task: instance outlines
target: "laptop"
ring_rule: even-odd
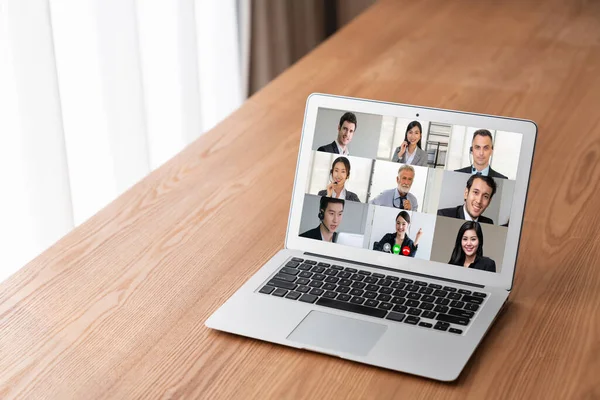
[[[209,328],[401,372],[448,382],[456,379],[506,303],[512,289],[537,130],[534,121],[314,93],[307,100],[284,248],[269,260],[205,322]]]

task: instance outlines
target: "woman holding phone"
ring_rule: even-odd
[[[496,272],[496,266],[494,260],[487,257],[483,256],[483,235],[480,223],[473,221],[467,221],[462,225],[457,234],[454,250],[448,263],[462,267],[483,270],[491,272]]]
[[[335,159],[330,170],[330,181],[326,189],[318,192],[318,196],[324,196],[344,199],[351,201],[360,202],[358,196],[345,188],[345,184],[350,176],[350,163],[348,158],[342,156]]]
[[[421,124],[417,121],[412,121],[407,127],[404,140],[401,145],[395,149],[392,161],[410,165],[422,166],[427,167],[427,154],[421,147],[422,129]]]

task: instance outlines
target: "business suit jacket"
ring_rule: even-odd
[[[489,176],[494,178],[509,179],[505,176],[494,170],[493,170],[490,165],[488,177]],[[472,166],[468,166],[460,169],[455,170],[455,172],[460,172],[472,174]]]
[[[437,215],[454,218],[461,219],[465,219],[464,209],[462,204],[460,206],[442,209],[438,209]],[[477,221],[481,223],[493,224],[493,220],[487,217],[480,215]]]
[[[360,202],[360,201],[357,195],[353,192],[349,191],[346,188],[346,193],[345,200],[350,201]],[[322,190],[318,192],[318,196],[327,196],[327,190]]]
[[[322,238],[320,230],[320,224],[319,226],[303,233],[298,236],[317,240],[322,240]],[[333,235],[332,242],[336,242],[338,233],[334,231]]]
[[[386,190],[380,194],[372,200],[370,202],[371,204],[385,206],[390,207],[394,207],[393,201],[395,194],[396,188],[392,189]],[[416,198],[412,193],[407,193],[406,197],[410,201],[411,205],[412,211],[418,211],[418,203]]]
[[[423,150],[417,147],[416,146],[414,158],[410,164],[411,165],[427,167],[427,153]],[[407,154],[406,150],[402,157],[398,158],[398,152],[400,151],[400,147],[397,147],[395,151],[393,156],[392,161],[401,163],[406,164]]]
[[[340,154],[337,146],[335,140],[333,142],[327,145],[320,146],[317,150],[318,151],[332,153],[336,154]]]
[[[496,268],[495,261],[487,257],[483,256],[482,256],[469,265],[469,268],[487,271],[490,272],[496,272]]]

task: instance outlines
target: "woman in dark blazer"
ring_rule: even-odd
[[[418,243],[422,234],[421,228],[417,233],[414,242],[409,237],[407,233],[410,222],[410,214],[405,210],[399,212],[396,218],[396,232],[385,234],[380,241],[375,242],[373,249],[377,251],[389,252],[392,253],[411,257],[415,257],[418,247]],[[399,245],[399,251],[395,252],[393,249],[395,245]],[[389,249],[385,249],[385,244],[389,244]]]
[[[350,163],[348,158],[342,156],[335,159],[330,170],[330,182],[325,190],[318,191],[318,196],[325,196],[329,197],[340,198],[351,201],[360,202],[358,196],[345,188],[345,184],[350,176]]]
[[[487,257],[483,256],[483,236],[481,226],[478,222],[472,221],[467,221],[462,225],[457,234],[454,250],[448,263],[454,265],[469,268],[483,270],[491,272],[496,272],[496,266],[494,260]]]
[[[421,147],[422,130],[421,125],[418,121],[412,121],[407,127],[404,140],[401,145],[395,149],[392,161],[410,165],[422,166],[427,167],[427,154]]]

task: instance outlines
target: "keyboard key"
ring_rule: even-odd
[[[319,273],[319,274],[325,271],[325,268],[320,266],[314,266],[311,270],[312,272]]]
[[[338,273],[337,277],[347,279],[353,275],[350,272],[342,271]]]
[[[334,290],[336,287],[336,285],[331,283],[325,283],[322,287],[322,289],[327,290]]]
[[[302,264],[297,267],[299,270],[308,271],[313,267],[309,264]]]
[[[381,302],[377,307],[385,310],[391,310],[393,308],[393,304],[385,302]]]
[[[435,319],[437,313],[430,311],[423,311],[422,315],[421,316],[422,318]]]
[[[313,273],[306,271],[302,271],[304,272],[300,272],[300,274],[298,276],[302,278],[311,278],[313,274]]]
[[[372,276],[378,278],[383,278],[386,276],[380,273],[372,273]]]
[[[365,301],[364,305],[366,306],[373,307],[378,307],[376,306],[380,303],[378,301],[371,299],[369,299]]]
[[[427,282],[421,281],[417,281],[413,283],[416,285],[421,286],[426,286],[428,285]]]
[[[393,282],[391,286],[392,288],[397,289],[404,289],[406,285],[405,283],[399,282]]]
[[[400,278],[395,276],[386,276],[386,279],[388,279],[392,281],[399,281]]]
[[[365,277],[364,275],[357,274],[353,274],[350,279],[352,279],[354,281],[363,281]]]
[[[420,287],[416,285],[412,284],[410,284],[405,287],[405,290],[410,291],[414,291],[412,292],[418,291]]]
[[[450,308],[448,314],[466,318],[471,318],[474,316],[474,312],[466,310],[454,308]]]
[[[466,303],[464,307],[464,309],[475,312],[479,309],[479,305],[472,303]]]
[[[433,292],[433,295],[437,297],[447,297],[445,296],[449,293],[446,291],[438,289]]]
[[[359,273],[357,274],[367,275],[371,275],[371,272],[362,270],[361,270],[357,272]]]
[[[469,320],[470,319],[446,314],[438,314],[436,318],[437,320],[454,324],[461,325],[465,325],[465,326],[469,324]]]
[[[438,284],[431,283],[427,286],[433,289],[441,289],[442,287],[442,286]]]
[[[407,293],[409,294],[405,297],[408,299],[415,300],[419,300],[421,297],[421,295],[415,292],[410,292],[412,293]]]
[[[392,281],[388,279],[380,279],[379,283],[377,283],[381,286],[387,287],[391,285],[392,283]]]
[[[393,312],[389,312],[385,319],[387,319],[399,322],[401,322],[405,319],[406,315],[401,313]]]
[[[392,310],[396,312],[402,313],[406,313],[406,312],[408,309],[409,308],[403,305],[395,305]]]
[[[311,288],[307,286],[300,286],[295,290],[302,293],[307,293],[309,292]]]
[[[296,300],[301,296],[301,293],[294,291],[290,291],[285,297],[289,299]]]
[[[447,296],[448,299],[453,300],[461,300],[459,299],[463,296],[461,294],[455,293],[449,293]]]
[[[265,294],[269,294],[274,291],[273,290],[277,289],[275,287],[266,285],[258,291],[261,293]]]
[[[401,282],[411,284],[413,283],[413,280],[405,278],[401,278],[400,281]]]
[[[312,277],[313,280],[322,281],[326,278],[326,275],[318,273],[315,273]]]
[[[459,288],[458,293],[468,295],[472,294],[471,293],[471,291],[463,289],[460,289]]]
[[[364,282],[368,284],[373,284],[378,282],[378,279],[371,276],[369,276],[365,278]]]
[[[364,292],[364,290],[360,289],[352,289],[349,293],[350,295],[355,296],[362,296]]]
[[[313,288],[309,293],[313,295],[318,296],[322,295],[324,292],[324,290],[322,289],[317,288]]]
[[[331,298],[335,298],[338,294],[336,292],[330,291],[326,291],[323,295],[324,297]]]
[[[434,308],[434,304],[432,303],[422,302],[419,306],[420,309],[427,310],[432,310]]]
[[[392,294],[393,290],[392,288],[388,287],[380,287],[379,292],[379,293],[386,294]]]
[[[449,330],[448,331],[452,333],[458,334],[462,334],[463,331],[459,329],[453,328],[449,328]]]
[[[464,295],[462,299],[460,300],[464,301],[474,303],[479,305],[483,303],[483,298],[471,296]]]
[[[428,295],[424,295],[421,297],[421,301],[424,302],[432,303],[434,302],[436,298],[434,296]]]
[[[352,283],[352,281],[348,279],[341,279],[338,283],[338,285],[343,286],[350,286]]]
[[[355,304],[362,304],[366,301],[365,300],[363,297],[355,296],[350,300],[350,303]]]
[[[405,298],[399,297],[394,297],[391,299],[391,303],[396,304],[404,304],[406,300]]]
[[[340,279],[336,277],[330,276],[323,280],[327,283],[331,283],[335,284],[335,283],[339,282]]]
[[[311,281],[308,286],[315,288],[321,288],[323,284],[323,282],[319,281]]]
[[[293,256],[292,261],[298,262],[300,263],[304,261],[302,258],[294,257]]]
[[[330,267],[330,264],[322,262],[320,262],[316,265],[323,267]]]
[[[434,329],[444,331],[449,330],[447,329],[451,326],[448,323],[440,321],[439,321],[434,325]]]
[[[430,328],[433,326],[431,323],[424,322],[420,322],[418,325],[423,327]]]
[[[338,286],[335,290],[336,292],[341,293],[347,293],[349,292],[351,288],[347,286]]]
[[[457,290],[456,288],[447,286],[445,286],[444,285],[443,290],[450,292],[456,292]]]
[[[332,277],[337,275],[338,271],[334,269],[329,269],[325,270],[324,274],[328,276]]]
[[[407,312],[407,314],[415,316],[419,316],[420,315],[422,311],[420,309],[416,308],[410,308]]]
[[[487,295],[486,293],[477,292],[473,292],[472,296],[484,298],[488,296]]]
[[[407,300],[405,304],[406,305],[410,307],[417,307],[419,305],[419,301],[413,300]]]
[[[295,276],[299,274],[300,270],[294,268],[284,267],[279,271],[279,272]]]
[[[451,301],[446,298],[437,298],[434,303],[437,304],[445,306],[449,304],[450,302]]]
[[[277,273],[274,277],[274,279],[277,279],[283,281],[290,282],[294,282],[296,279],[296,277],[294,276],[282,273]]]
[[[363,296],[368,299],[375,299],[377,297],[377,293],[372,291],[366,291]]]
[[[343,270],[343,267],[338,265],[333,265],[330,267],[336,270],[340,270],[339,271]]]
[[[422,287],[419,291],[419,293],[425,294],[429,295],[433,293],[433,289],[432,289],[428,287]]]
[[[321,297],[317,300],[316,304],[322,306],[329,307],[341,310],[348,311],[370,316],[379,318],[383,318],[387,313],[387,311],[380,309],[376,308],[368,307],[361,305],[349,303]]]
[[[347,294],[339,294],[337,298],[337,300],[344,301],[349,301],[351,298],[351,296]]]
[[[465,304],[464,302],[460,301],[452,301],[450,304],[451,307],[458,308],[463,308]]]
[[[285,267],[295,268],[300,265],[300,263],[295,261],[289,261],[289,262],[285,264]]]
[[[308,284],[310,281],[310,279],[306,278],[298,278],[295,283],[299,285],[308,285]]]
[[[346,269],[345,267],[345,271],[352,273],[357,273],[357,270],[356,269],[347,267]]]
[[[308,294],[303,294],[299,299],[299,301],[309,303],[313,303],[316,301],[318,297],[314,295]]]
[[[433,311],[441,313],[448,313],[449,309],[449,307],[440,305],[437,305],[433,310]]]
[[[365,290],[372,291],[377,291],[379,288],[379,286],[371,284],[368,284],[365,288]]]
[[[415,316],[409,316],[411,315],[407,316],[404,322],[409,324],[416,325],[420,320],[420,318]]]
[[[400,297],[406,297],[408,294],[409,293],[405,290],[398,289],[393,292],[394,297],[395,296]]]
[[[366,284],[364,282],[356,281],[355,281],[350,285],[354,288],[362,289],[365,288]]]
[[[379,294],[376,299],[380,301],[382,301],[387,302],[391,300],[391,295],[385,294]]]
[[[273,286],[290,290],[294,290],[295,289],[297,285],[293,283],[288,282],[275,279],[271,279],[267,284],[271,286]]]
[[[273,291],[272,295],[279,297],[281,297],[285,296],[288,292],[289,291],[284,289],[278,288],[274,291]]]
[[[316,261],[312,260],[305,260],[304,262],[307,264],[316,265],[317,263]]]

